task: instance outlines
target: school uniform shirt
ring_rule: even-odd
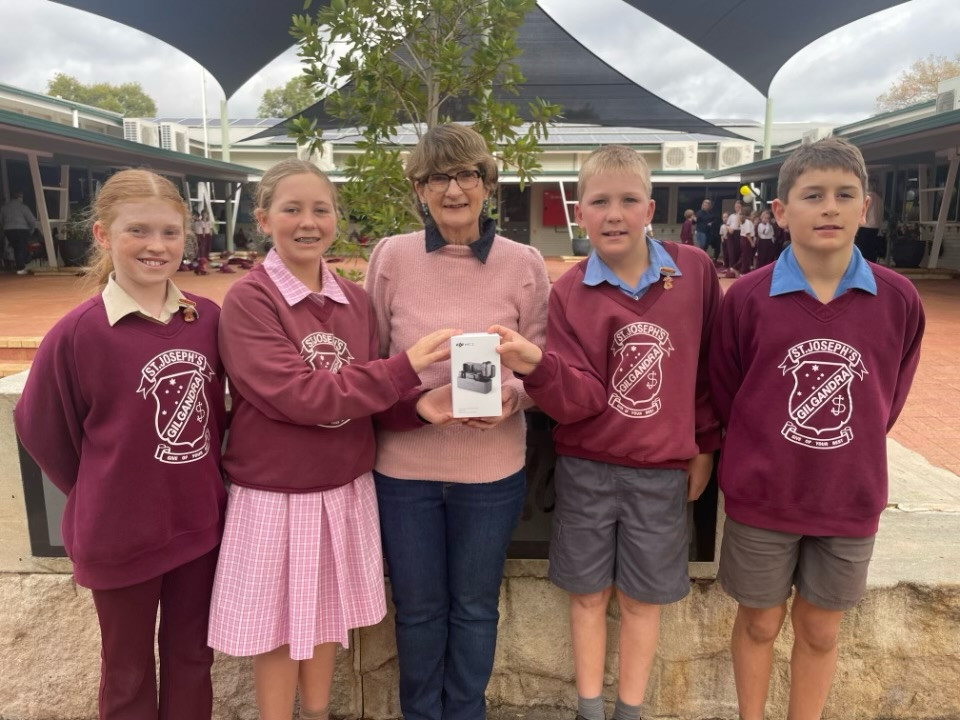
[[[700,453],[713,451],[719,444],[719,423],[710,404],[705,366],[709,339],[719,304],[719,283],[710,258],[697,247],[648,240],[651,264],[637,287],[626,287],[594,254],[563,275],[554,285],[550,295],[546,351],[538,367],[524,379],[525,388],[541,409],[560,423],[553,433],[557,454],[634,467],[685,468],[689,459]]]
[[[865,262],[856,247],[833,300],[825,305],[816,299],[789,246],[777,262],[738,280],[725,294],[711,349],[710,373],[713,398],[726,428],[718,478],[725,497],[725,513],[738,522],[765,529],[806,535],[864,537],[874,534],[887,500],[886,436],[903,406],[918,363],[925,318],[919,297],[911,282],[891,270]]]
[[[323,275],[324,294],[313,293],[297,280],[292,288],[279,288],[272,278],[270,268],[281,261],[273,249],[266,260],[233,285],[224,300],[220,330],[220,348],[230,381],[233,412],[228,446],[223,464],[230,481],[245,487],[293,493],[314,492],[344,485],[373,468],[375,449],[371,416],[395,405],[400,400],[411,401],[420,382],[405,353],[377,362],[378,338],[373,310],[365,292],[354,283],[338,279],[328,270]]]
[[[726,222],[726,226],[728,227],[729,231],[739,231],[741,228],[741,223],[740,216],[736,213],[729,214]]]
[[[772,223],[761,223],[763,222],[757,224],[756,229],[756,234],[759,239],[773,241],[774,237],[774,229]]]
[[[224,431],[223,372],[216,343],[219,309],[211,301],[168,288],[166,311],[173,311],[166,324],[145,316],[133,300],[112,282],[102,294],[88,300],[63,317],[45,336],[34,359],[25,388],[15,410],[15,426],[24,446],[67,499],[62,521],[62,535],[78,584],[97,590],[124,587],[143,582],[204,555],[219,543],[226,495],[219,468],[221,439]]]
[[[745,219],[742,224],[740,228],[741,236],[745,238],[755,236],[755,230],[753,222],[749,219]]]

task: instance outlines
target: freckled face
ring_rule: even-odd
[[[185,238],[184,216],[181,210],[168,201],[157,198],[146,198],[135,202],[125,202],[119,205],[113,221],[107,226],[100,222],[95,223],[93,229],[95,239],[101,247],[109,252],[114,266],[117,283],[130,294],[136,296],[162,286],[177,272],[183,257]]]

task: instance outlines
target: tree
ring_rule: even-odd
[[[152,98],[145,93],[139,83],[132,82],[116,85],[101,83],[86,85],[69,75],[58,73],[48,82],[47,94],[80,103],[119,113],[127,117],[155,117],[157,113],[156,105]]]
[[[536,0],[333,0],[314,15],[294,15],[292,33],[297,39],[306,78],[317,93],[325,96],[325,112],[363,133],[356,145],[359,153],[346,157],[343,168],[348,180],[341,188],[342,198],[361,234],[377,238],[418,226],[421,221],[411,201],[411,189],[403,174],[401,150],[392,140],[401,124],[410,124],[417,134],[452,117],[455,107],[468,107],[475,127],[507,167],[515,168],[521,181],[526,183],[539,168],[539,142],[560,108],[540,101],[530,104],[531,124],[525,128],[514,104],[495,99],[492,89],[509,93],[525,80],[514,61],[519,54],[516,44],[517,29]],[[308,119],[294,120],[291,130],[299,143],[318,148],[323,136]]]
[[[287,82],[284,86],[266,90],[263,94],[257,114],[259,118],[267,118],[288,117],[300,112],[317,102],[318,98],[311,87],[307,75],[300,75]]]
[[[931,55],[916,61],[891,84],[887,91],[877,98],[877,110],[882,112],[900,109],[918,103],[934,99],[937,93],[937,86],[940,81],[960,75],[960,52],[952,60],[944,56]]]

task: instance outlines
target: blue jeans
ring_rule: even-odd
[[[696,247],[705,250],[707,245],[707,232],[695,231],[694,235]]]
[[[396,633],[399,667],[399,697],[404,720],[485,720],[485,690],[492,670],[497,634],[499,592],[507,547],[527,494],[524,470],[493,483],[473,484],[397,479],[374,473],[380,513],[381,530],[396,612]]]

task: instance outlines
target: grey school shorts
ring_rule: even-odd
[[[555,472],[556,504],[549,555],[549,578],[557,586],[573,594],[593,594],[615,584],[623,593],[639,602],[661,604],[676,602],[688,594],[690,587],[688,573],[687,472],[674,469],[641,469],[564,456],[559,456]]]
[[[856,538],[834,536],[822,537],[785,533],[762,529],[738,523],[728,517],[725,521],[717,579],[725,591],[741,604],[753,608],[769,608],[779,606],[790,597],[793,585],[805,600],[821,609],[843,611],[853,607],[864,594],[869,562],[872,556],[875,536]]]

